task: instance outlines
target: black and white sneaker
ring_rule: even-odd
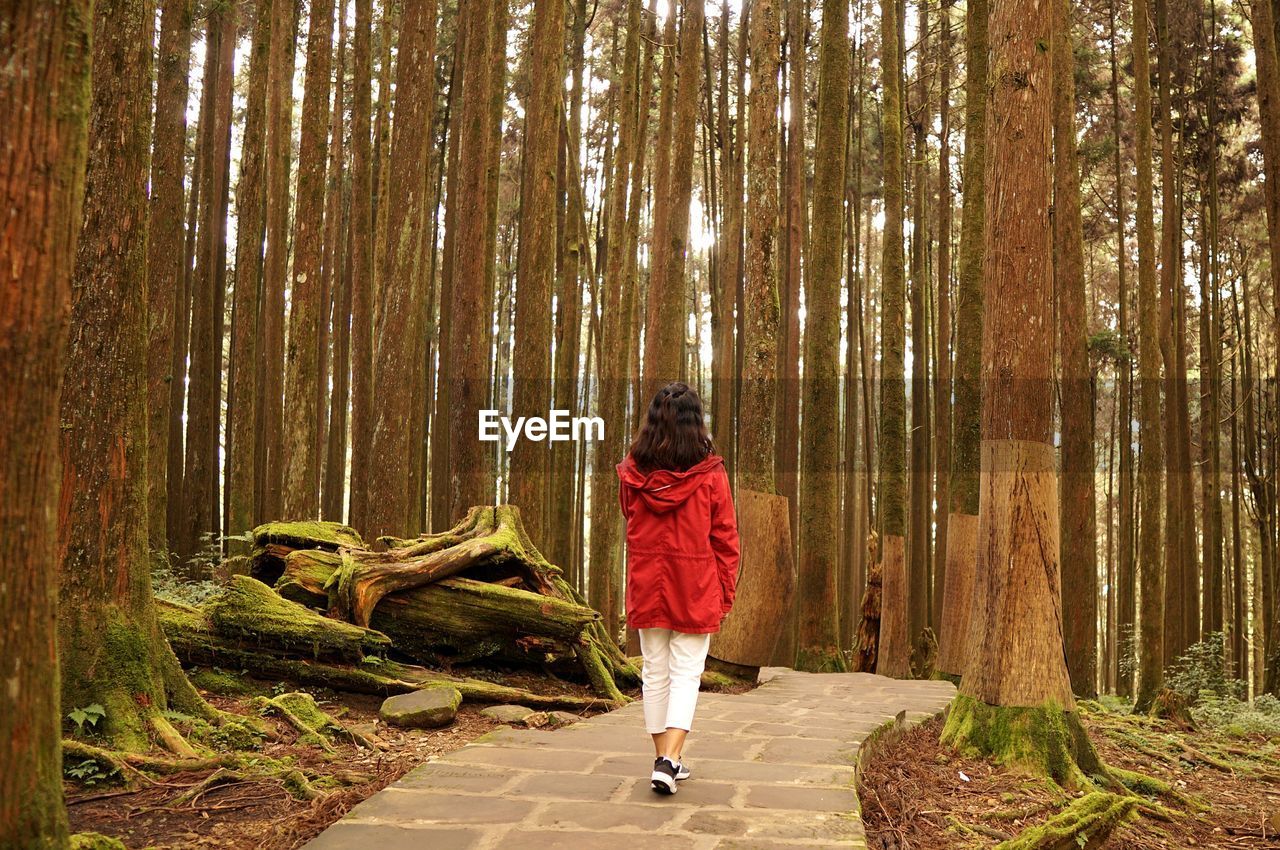
[[[653,771],[651,777],[651,784],[654,791],[663,794],[672,795],[678,791],[676,783],[678,776],[679,766],[664,756],[655,759]]]
[[[676,762],[677,772],[675,778],[677,781],[681,781],[689,779],[691,775],[691,771],[682,761]]]

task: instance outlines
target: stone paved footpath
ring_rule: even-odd
[[[952,684],[935,681],[897,681],[869,674],[806,674],[782,668],[765,668],[759,688],[740,695],[704,693],[684,755],[694,774],[674,796],[659,796],[650,789],[652,745],[643,728],[640,702],[554,731],[499,729],[460,749],[425,763],[362,803],[306,846],[306,850],[450,850],[468,848],[615,850],[630,846],[698,850],[717,848],[866,847],[853,785],[858,748],[869,734],[904,711],[910,721],[939,712],[955,693]]]

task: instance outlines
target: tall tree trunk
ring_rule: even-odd
[[[1061,378],[1062,473],[1059,481],[1060,547],[1062,570],[1062,607],[1072,613],[1063,623],[1066,657],[1074,694],[1091,699],[1097,695],[1097,605],[1098,601],[1093,397],[1088,348],[1088,330],[1075,117],[1075,66],[1069,0],[1054,0],[1055,34],[1053,45],[1053,282],[1057,305]]]
[[[154,7],[146,0],[99,2],[93,16],[93,90],[83,222],[75,259],[71,311],[72,334],[62,389],[59,439],[63,470],[58,534],[61,583],[58,645],[63,706],[99,704],[106,708],[99,732],[114,747],[131,751],[150,748],[152,731],[171,742],[182,741],[161,714],[168,707],[208,716],[207,708],[187,682],[156,622],[147,546],[146,403],[147,349],[145,278],[146,240],[146,195],[150,142],[150,98]],[[73,57],[80,38],[74,39],[59,56]],[[218,14],[231,18],[234,8],[222,8]]]
[[[414,318],[428,294],[426,274],[420,252],[422,231],[428,214],[428,148],[434,92],[434,54],[436,30],[436,3],[432,1],[406,4],[402,20],[396,69],[395,118],[389,156],[381,164],[387,174],[386,195],[379,199],[386,216],[387,247],[377,279],[374,333],[373,391],[378,401],[374,414],[371,466],[368,471],[368,498],[365,528],[370,536],[405,535],[416,521],[417,507],[411,500],[410,471],[415,450],[410,441],[410,420],[418,414],[413,405],[413,387],[423,363],[415,343],[422,332]]]
[[[953,202],[951,182],[950,101],[952,55],[951,0],[943,0],[940,10],[940,35],[937,55],[939,87],[940,142],[939,162],[937,258],[937,319],[936,336],[937,364],[933,424],[935,499],[939,509],[934,516],[935,529],[934,572],[931,588],[932,602],[930,621],[936,631],[941,630],[945,592],[950,510],[952,367],[951,331],[952,326],[951,245]]]
[[[1122,345],[1116,366],[1119,373],[1119,416],[1124,425],[1120,430],[1119,451],[1119,487],[1117,582],[1117,652],[1114,660],[1118,694],[1128,696],[1133,694],[1133,676],[1123,668],[1131,666],[1120,661],[1120,655],[1132,660],[1136,620],[1136,583],[1134,549],[1134,462],[1132,428],[1133,414],[1132,385],[1134,344],[1129,312],[1131,298],[1127,282],[1128,258],[1126,235],[1124,172],[1122,168],[1122,140],[1119,101],[1119,79],[1116,44],[1116,0],[1111,0],[1109,7],[1110,92],[1111,96],[1117,243],[1116,248],[1117,266],[1118,331]]]
[[[348,523],[357,528],[367,527],[368,475],[372,463],[371,448],[373,424],[373,247],[371,87],[372,77],[371,56],[372,0],[355,0],[353,52],[352,156],[350,253],[352,266],[351,279],[351,415],[350,442],[351,470],[348,495]]]
[[[937,668],[946,674],[959,675],[965,670],[969,649],[968,634],[974,599],[977,550],[982,390],[980,375],[982,351],[985,178],[989,7],[987,0],[969,0],[966,15],[966,99],[961,231],[958,262],[954,427],[950,474],[949,509],[944,592]]]
[[[340,0],[338,8],[339,29],[327,175],[325,218],[325,239],[322,288],[329,296],[322,299],[321,340],[318,347],[322,365],[330,363],[328,371],[322,368],[320,386],[327,389],[327,376],[332,375],[333,390],[328,400],[321,396],[321,405],[328,408],[323,430],[318,436],[317,454],[322,460],[320,516],[325,520],[342,522],[343,516],[348,406],[349,402],[350,282],[347,273],[349,254],[346,238],[349,222],[346,181],[344,173],[346,162],[344,97],[346,85],[347,2]],[[331,339],[332,357],[326,362]]]
[[[229,535],[240,535],[253,528],[257,521],[256,434],[258,392],[257,388],[265,214],[265,132],[273,5],[290,0],[259,0],[250,50],[247,105],[241,149],[240,176],[236,192],[237,241],[228,383],[227,467],[226,476],[227,501],[226,528]]]
[[[1051,178],[1052,59],[1043,42],[1054,37],[1054,8],[1032,0],[995,0],[991,20],[992,67],[1000,69],[988,101],[984,293],[983,362],[982,469],[978,566],[972,652],[942,735],[945,740],[1048,775],[1060,784],[1077,787],[1091,782],[1086,776],[1103,770],[1078,720],[1063,651],[1058,551],[1058,521],[1053,431],[1051,252],[1048,238]]]
[[[738,483],[741,488],[767,493],[777,493],[773,464],[775,455],[779,303],[777,252],[778,248],[778,58],[779,24],[776,0],[753,0],[750,11],[751,84],[748,109],[749,138],[746,177],[747,187],[744,297],[742,303],[744,320],[742,386],[739,404]]]
[[[1223,523],[1221,467],[1221,354],[1219,296],[1221,288],[1221,270],[1219,258],[1219,144],[1217,124],[1217,75],[1218,31],[1216,0],[1209,0],[1210,24],[1208,119],[1209,140],[1208,187],[1207,218],[1202,238],[1207,246],[1207,275],[1201,278],[1212,282],[1208,287],[1201,285],[1201,446],[1207,457],[1202,473],[1205,480],[1203,504],[1204,518],[1203,535],[1204,549],[1205,600],[1202,633],[1224,632],[1229,619],[1223,616],[1227,609],[1223,560]],[[1228,648],[1239,624],[1231,622],[1232,633],[1226,636]]]
[[[656,392],[663,384],[680,377],[687,321],[685,268],[689,231],[689,211],[693,178],[694,146],[702,78],[699,67],[700,45],[704,16],[704,0],[684,0],[677,65],[678,82],[674,94],[672,117],[670,160],[671,175],[666,202],[668,208],[666,229],[661,233],[655,232],[655,240],[663,240],[662,248],[655,250],[655,262],[663,266],[651,274],[645,340],[644,369],[646,393]]]
[[[806,45],[808,0],[786,0],[787,24],[785,43],[787,54],[785,107],[789,107],[788,119],[785,123],[783,184],[785,237],[780,246],[782,253],[780,276],[781,315],[778,370],[779,384],[776,470],[779,493],[789,499],[792,529],[799,529],[800,358],[801,348],[800,304],[808,242],[805,122],[808,97],[806,79]],[[801,540],[798,533],[793,536],[793,545]]]
[[[0,29],[0,65],[12,75],[0,91],[0,109],[8,146],[28,155],[8,158],[0,168],[0,189],[8,219],[0,240],[0,314],[4,318],[5,356],[0,359],[0,382],[7,389],[0,410],[0,545],[7,578],[0,585],[0,614],[7,626],[0,630],[0,673],[7,685],[0,693],[0,761],[0,846],[57,850],[67,845],[67,818],[62,799],[61,732],[56,621],[59,573],[53,566],[58,553],[59,459],[59,394],[65,366],[72,272],[81,220],[89,108],[91,3],[85,2],[40,2],[8,3],[6,25]],[[143,94],[135,104],[145,110],[149,99]],[[179,241],[182,212],[178,199]]]
[[[273,0],[267,95],[265,156],[266,212],[266,240],[260,320],[260,340],[262,345],[257,384],[257,441],[254,458],[257,467],[258,521],[275,520],[283,517],[283,404],[285,280],[288,264],[288,222],[295,35],[297,26],[297,0]]]
[[[918,0],[917,47],[915,102],[909,109],[909,121],[913,136],[912,213],[913,217],[910,247],[910,313],[912,354],[910,444],[908,559],[908,638],[914,654],[923,649],[925,628],[929,625],[930,601],[930,549],[932,529],[932,500],[929,450],[932,433],[929,427],[929,357],[927,307],[929,282],[928,263],[929,257],[928,208],[929,204],[927,130],[933,124],[929,99],[929,0]]]
[[[200,120],[208,122],[200,196],[200,212],[195,269],[193,276],[190,351],[190,374],[187,404],[182,523],[178,557],[191,575],[199,575],[210,566],[192,561],[206,545],[206,537],[220,532],[218,465],[219,452],[222,333],[222,269],[226,248],[227,190],[231,137],[233,65],[237,23],[234,3],[211,10],[207,19],[206,56],[203,84],[210,94],[208,115]]]
[[[903,253],[903,190],[902,59],[899,48],[898,0],[881,0],[881,40],[884,227],[882,239],[881,306],[880,447],[878,477],[880,539],[879,543],[880,567],[883,581],[877,673],[902,678],[910,674],[910,647],[906,552],[907,508],[905,354],[905,311],[906,289]]]
[[[156,75],[155,121],[148,210],[149,235],[147,269],[148,281],[148,445],[147,455],[149,548],[154,552],[168,551],[167,495],[168,427],[177,293],[181,290],[184,250],[184,184],[188,82],[192,33],[192,0],[166,0],[162,5]]]
[[[1164,649],[1164,577],[1161,560],[1162,540],[1161,492],[1164,459],[1161,429],[1160,388],[1159,305],[1156,284],[1152,162],[1152,99],[1150,81],[1148,15],[1147,0],[1135,0],[1133,10],[1134,22],[1132,39],[1135,103],[1137,228],[1138,256],[1139,382],[1139,481],[1137,574],[1141,599],[1136,698],[1137,710],[1148,711],[1163,681]]]
[[[324,240],[325,181],[333,41],[334,0],[312,0],[310,7],[306,68],[301,119],[293,235],[294,259],[292,269],[288,342],[285,352],[284,403],[289,415],[283,426],[283,515],[291,519],[311,519],[319,517],[319,459],[316,453],[317,433],[321,419],[319,396],[329,388],[320,386],[319,326],[323,309],[320,296]]]
[[[492,312],[487,283],[493,263],[493,244],[489,237],[488,192],[492,104],[491,83],[495,76],[492,49],[495,10],[493,0],[479,0],[462,8],[467,33],[462,63],[466,69],[458,129],[460,139],[454,249],[454,279],[451,295],[449,437],[450,462],[447,481],[437,481],[435,485],[449,487],[448,517],[454,522],[471,506],[488,502],[493,489],[492,454],[487,445],[476,440],[478,410],[486,406],[488,394],[489,334]]]
[[[556,168],[564,82],[561,70],[564,50],[565,24],[565,0],[539,0],[535,3],[531,37],[532,83],[525,116],[525,147],[522,165],[520,201],[521,219],[515,315],[513,413],[517,416],[538,416],[551,407],[551,349],[552,325],[551,308],[556,261]],[[570,530],[547,528],[548,444],[525,439],[517,443],[511,458],[510,501],[520,507],[525,526],[534,540],[543,540],[547,530],[560,537]],[[577,158],[576,138],[569,139],[573,144],[567,155]],[[564,332],[578,333],[577,326]]]
[[[816,137],[811,264],[806,295],[807,321],[804,350],[805,357],[803,460],[800,498],[799,623],[797,670],[843,670],[838,611],[838,547],[839,503],[838,484],[840,381],[840,283],[843,255],[843,233],[850,54],[848,43],[848,0],[824,0],[819,63],[818,121]]]

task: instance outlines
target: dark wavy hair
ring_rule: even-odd
[[[630,456],[641,471],[648,472],[661,469],[684,471],[698,464],[717,450],[704,421],[703,404],[696,391],[683,382],[672,382],[663,387],[654,397],[648,409],[646,418],[630,448]]]

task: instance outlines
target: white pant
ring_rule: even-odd
[[[700,678],[704,668],[711,635],[683,633],[664,628],[638,629],[643,662],[643,708],[647,731],[651,734],[663,733],[667,728],[691,730],[700,684]]]

